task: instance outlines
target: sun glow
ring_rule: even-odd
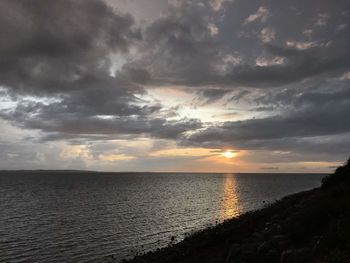
[[[222,155],[227,158],[232,158],[236,156],[237,154],[237,153],[230,150],[228,150],[224,152],[223,151]]]

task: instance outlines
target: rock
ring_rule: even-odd
[[[277,232],[281,232],[282,228],[281,225],[276,223],[275,225],[274,223],[274,228],[275,228]]]
[[[268,222],[268,223],[265,224],[264,233],[265,236],[267,237],[271,235],[276,235],[282,232],[282,229],[280,225],[276,223],[274,224],[272,224]]]
[[[316,237],[314,240],[312,248],[312,254],[318,254],[324,247],[324,243],[322,235],[321,237]]]
[[[271,239],[271,241],[277,249],[281,251],[282,250],[283,250],[287,248],[289,243],[287,237],[284,235],[274,235]]]
[[[276,214],[278,215],[274,215],[271,217],[271,221],[278,221],[280,219],[280,215]]]
[[[239,254],[240,250],[240,245],[236,243],[235,243],[233,244],[232,244],[229,250],[226,258],[226,262],[232,262],[233,259]]]
[[[295,263],[308,262],[308,261],[310,257],[310,251],[307,249],[290,249],[282,252],[280,262],[283,263]]]
[[[272,238],[271,239],[276,242],[284,241],[288,238],[284,235],[279,234],[277,235],[272,236]]]
[[[348,218],[344,219],[342,219],[337,222],[337,228],[336,230],[338,238],[343,241],[347,241],[350,240],[350,219]]]
[[[259,232],[254,232],[251,237],[252,238],[256,240],[262,239],[262,234]]]
[[[271,226],[266,226],[264,229],[264,234],[266,237],[272,234],[273,234],[273,230]]]
[[[273,248],[273,244],[269,241],[265,241],[261,243],[258,247],[257,251],[259,255],[265,255],[269,250]]]
[[[269,241],[264,241],[258,246],[257,251],[258,252],[257,255],[258,256],[255,262],[264,262],[269,263],[278,262],[280,257],[280,252],[278,248],[273,242]]]
[[[242,254],[241,258],[247,262],[257,262],[257,256],[255,251],[253,250],[244,250],[242,253]]]
[[[265,256],[266,262],[272,263],[273,262],[278,262],[278,261],[280,257],[280,253],[275,249],[272,249],[268,251]]]

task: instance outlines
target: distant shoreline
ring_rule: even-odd
[[[116,172],[109,171],[105,171],[83,170],[49,170],[39,169],[37,170],[0,170],[0,173],[56,173],[88,173],[93,174],[91,173],[112,174],[247,174],[251,175],[258,174],[262,174],[266,175],[271,174],[287,174],[296,175],[300,174],[305,175],[327,175],[330,173],[319,173],[295,172],[297,173],[289,172],[275,172],[277,171],[271,172],[165,172],[157,171],[159,172],[139,171],[114,171]]]

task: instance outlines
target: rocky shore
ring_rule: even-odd
[[[198,262],[207,263],[211,262],[234,263],[248,263],[252,262],[272,263],[276,262],[287,263],[321,262],[330,263],[350,262],[350,159],[345,165],[338,168],[334,173],[323,180],[322,187],[288,196],[260,210],[244,214],[238,218],[234,218],[223,223],[190,236],[181,242],[162,249],[137,256],[131,260],[122,262],[137,263],[181,263]],[[112,256],[105,259],[105,262],[114,262]]]

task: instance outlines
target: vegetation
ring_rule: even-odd
[[[340,184],[347,184],[350,179],[350,157],[344,165],[337,168],[334,173],[328,176],[324,177],[323,181],[322,182],[322,187],[326,188],[329,187],[336,186],[340,186]]]

